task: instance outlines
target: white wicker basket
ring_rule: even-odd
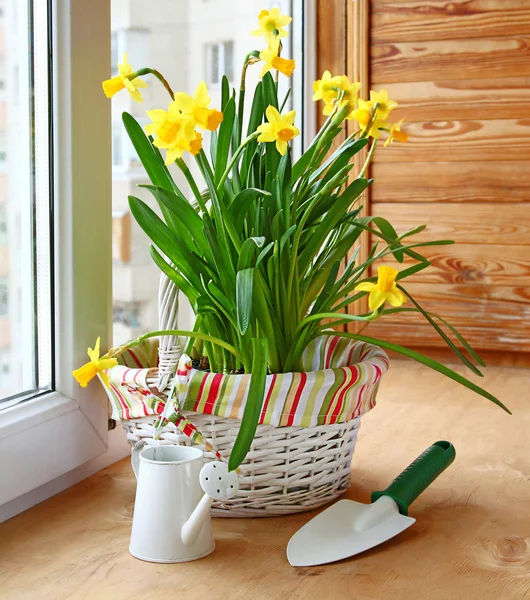
[[[360,417],[347,422],[309,428],[297,427],[286,427],[278,428],[267,425],[259,425],[250,451],[240,468],[240,487],[236,497],[223,503],[214,502],[212,516],[239,517],[284,515],[314,509],[335,499],[349,487],[350,479],[351,461],[360,424]],[[214,416],[194,413],[185,413],[190,419],[224,456],[228,456],[237,435],[239,422]],[[123,422],[129,443],[133,446],[140,440],[153,437],[153,427],[156,417],[146,417]],[[189,445],[191,440],[170,423],[162,432],[160,440],[163,444]],[[206,460],[216,459],[213,453],[206,453]]]
[[[361,418],[356,418],[347,422],[311,427],[276,427],[268,425],[259,425],[250,451],[240,468],[240,488],[236,497],[222,504],[215,501],[212,511],[215,516],[239,517],[284,515],[313,509],[333,500],[349,487],[351,463]],[[192,422],[212,443],[223,456],[228,456],[239,430],[239,422],[233,419],[195,413],[186,413]],[[167,389],[181,354],[178,337],[162,337],[159,346],[159,367],[155,379],[148,379],[148,383],[162,393]],[[166,276],[162,274],[159,291],[159,324],[161,330],[178,329],[178,289]],[[153,416],[122,422],[131,446],[141,439],[153,438],[153,425],[157,417]],[[192,441],[170,423],[163,430],[160,438],[162,443],[188,445]],[[215,458],[213,454],[205,454],[210,461]]]

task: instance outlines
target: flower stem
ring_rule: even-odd
[[[203,213],[208,213],[207,208],[203,200],[202,196],[190,171],[185,161],[181,158],[177,158],[176,163],[177,165],[183,173],[195,197],[200,208]]]
[[[377,140],[374,139],[372,143],[371,147],[365,162],[358,176],[358,178],[362,178],[364,175],[367,169],[372,158],[377,144]]]
[[[233,155],[224,172],[217,186],[217,192],[220,193],[225,181],[229,174],[232,168],[244,149],[247,144],[258,136],[260,132],[254,132],[244,140],[237,149]]]
[[[238,120],[239,142],[241,141],[242,135],[243,118],[244,108],[244,102],[246,86],[246,76],[247,70],[249,65],[254,63],[259,60],[259,55],[258,51],[250,51],[246,56],[244,60],[242,69],[241,74],[238,103]]]
[[[128,78],[131,81],[138,77],[145,75],[150,74],[154,75],[162,84],[169,94],[172,100],[174,100],[174,93],[172,89],[167,81],[160,72],[154,69],[150,68],[142,68],[130,75]]]

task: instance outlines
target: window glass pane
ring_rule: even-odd
[[[206,72],[211,75],[207,78],[207,83],[210,85],[219,85],[221,77],[220,74],[220,44],[215,43],[213,44],[208,44],[207,47],[209,49],[209,53],[207,53],[207,59]]]
[[[292,2],[287,0],[183,0],[178,2],[178,11],[174,0],[156,0],[156,11],[151,3],[140,0],[112,0],[112,35],[116,37],[120,64],[125,51],[134,70],[152,66],[164,75],[174,90],[193,94],[200,81],[207,81],[211,99],[211,107],[220,108],[222,75],[226,74],[232,85],[239,83],[240,69],[247,52],[254,49],[261,50],[267,45],[263,39],[251,36],[250,32],[258,28],[258,15],[262,9],[278,7],[282,13],[292,15]],[[157,295],[160,272],[149,256],[149,240],[131,217],[129,222],[123,219],[123,214],[129,214],[127,195],[135,195],[148,203],[153,210],[159,211],[148,190],[137,187],[148,182],[146,174],[126,136],[123,149],[114,152],[115,157],[123,152],[122,166],[113,168],[113,236],[121,241],[114,244],[113,292],[114,296],[114,345],[123,342],[149,330],[157,330]],[[119,144],[119,136],[114,135],[116,125],[120,128],[122,111],[130,112],[143,126],[149,122],[145,117],[145,110],[160,108],[167,110],[169,96],[159,82],[148,76],[146,80],[149,87],[142,91],[143,104],[135,103],[127,92],[120,92],[112,98],[113,143]],[[249,67],[246,88],[246,114],[248,118],[253,90],[259,80],[262,64]],[[191,198],[189,187],[180,172],[170,167],[179,187]],[[182,307],[179,324],[184,327],[190,326],[190,308]],[[292,57],[292,35],[283,40],[285,56]],[[281,75],[280,82],[280,98],[287,90],[289,81]],[[198,178],[193,158],[186,157],[190,168]],[[203,146],[207,154],[209,134],[205,134]],[[301,17],[294,26],[302,28]],[[293,106],[289,100],[286,110]]]
[[[48,7],[45,1],[0,0],[0,396],[1,408],[10,405],[6,400],[48,389],[51,385],[51,325],[52,321],[50,251],[51,237],[50,224],[50,180],[48,46]]]
[[[233,41],[229,41],[223,43],[224,51],[224,73],[230,82],[234,81],[233,56]]]

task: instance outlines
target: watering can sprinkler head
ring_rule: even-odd
[[[229,471],[226,463],[219,461],[213,461],[203,465],[199,478],[201,487],[205,493],[189,518],[183,525],[181,531],[182,542],[187,546],[193,545],[204,523],[208,517],[211,506],[214,500],[227,500],[233,496],[239,490],[239,482],[238,477],[235,471]]]

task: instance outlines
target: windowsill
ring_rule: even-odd
[[[5,408],[0,404],[0,440],[7,438],[41,423],[60,416],[66,413],[79,408],[75,401],[56,392],[50,392],[45,394],[39,395],[30,400],[17,402],[14,406]]]
[[[511,417],[489,403],[423,367],[407,361],[395,361],[383,379],[376,408],[364,417],[352,466],[352,486],[344,497],[367,503],[373,490],[383,488],[424,449],[437,439],[445,438],[455,443],[457,459],[410,508],[417,522],[396,538],[360,556],[327,566],[292,569],[284,553],[289,538],[316,513],[261,519],[213,519],[216,551],[199,562],[162,565],[140,562],[128,554],[136,482],[128,460],[121,461],[29,511],[0,525],[0,558],[8,576],[0,579],[5,597],[32,597],[53,598],[134,598],[156,588],[159,596],[170,596],[173,589],[186,588],[186,600],[223,599],[239,596],[260,600],[288,597],[305,598],[430,598],[523,598],[528,589],[528,504],[530,496],[525,475],[530,468],[526,442],[530,419],[527,403],[527,374],[525,370],[494,368],[486,369],[484,386],[508,401],[516,417]]]
[[[0,454],[3,458],[0,462],[0,506],[13,500],[103,454],[107,451],[108,444],[78,403],[73,399],[55,392],[51,392],[0,411]]]

